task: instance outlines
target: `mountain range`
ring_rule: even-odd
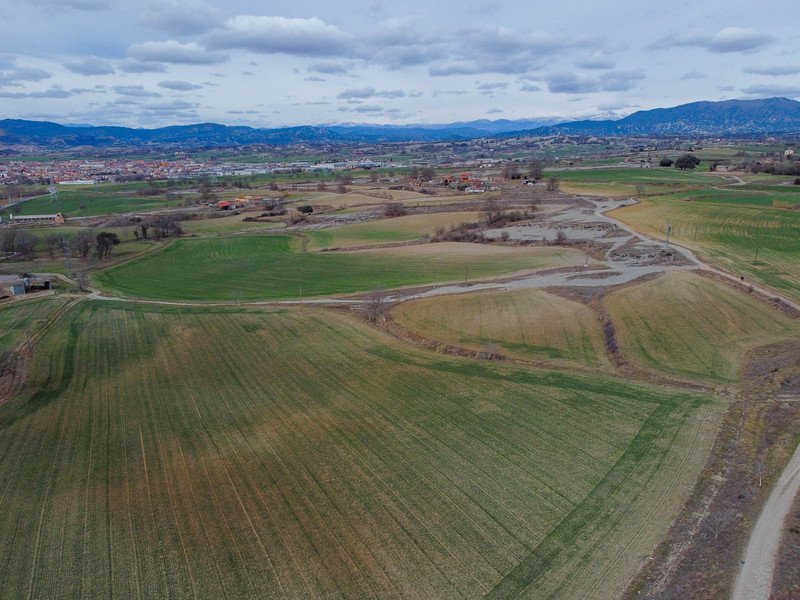
[[[640,111],[617,120],[592,120],[561,122],[556,118],[536,120],[482,120],[436,125],[361,125],[304,126],[272,129],[264,129],[208,123],[150,129],[141,129],[107,126],[68,126],[50,122],[13,119],[0,120],[0,146],[8,150],[16,148],[62,150],[84,146],[101,148],[147,146],[151,147],[166,146],[189,148],[266,144],[273,145],[364,142],[449,141],[496,137],[568,135],[617,136],[641,135],[646,136],[745,136],[800,133],[800,102],[784,98],[770,98],[757,100],[732,100],[716,102],[696,102],[675,107]]]

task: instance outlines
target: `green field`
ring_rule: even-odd
[[[567,359],[590,365],[608,364],[603,336],[597,317],[585,306],[534,288],[501,292],[491,291],[468,294],[439,296],[412,300],[399,305],[392,311],[393,318],[399,323],[424,337],[482,351],[496,344],[500,352],[529,358]]]
[[[687,377],[723,382],[733,382],[739,379],[745,354],[749,349],[795,338],[800,334],[800,323],[746,293],[738,292],[723,284],[689,273],[670,273],[658,279],[615,291],[604,299],[605,306],[615,325],[620,346],[628,359],[643,366]]]
[[[363,292],[381,285],[391,288],[445,281],[462,281],[466,275],[470,279],[521,271],[568,265],[579,265],[583,259],[580,251],[561,248],[535,248],[447,243],[354,252],[298,252],[300,239],[283,235],[262,235],[219,238],[177,240],[165,248],[128,262],[96,273],[93,279],[105,289],[130,296],[164,299],[201,301],[260,300],[295,298],[302,292],[304,297]]]
[[[0,304],[0,352],[4,349],[14,349],[26,341],[28,333],[32,334],[39,330],[47,321],[50,316],[67,303],[67,299],[62,297],[54,297],[50,296],[39,299]]]
[[[150,307],[84,300],[64,315],[39,341],[25,389],[0,411],[0,598],[32,598],[245,598],[570,598],[605,599],[620,594],[679,511],[707,457],[722,408],[709,397],[595,377],[585,377],[430,354],[412,349],[346,315],[316,310]]]
[[[24,215],[49,214],[60,212],[66,217],[91,216],[137,211],[143,211],[179,205],[176,200],[165,201],[163,197],[145,197],[137,196],[135,190],[119,190],[117,184],[113,185],[86,186],[86,189],[65,190],[58,188],[58,199],[52,202],[48,196],[35,198],[27,201],[21,205],[4,210],[1,214],[16,213]]]
[[[403,242],[417,240],[427,235],[432,237],[438,228],[442,227],[446,229],[462,223],[472,223],[479,220],[479,212],[445,212],[441,213],[411,215],[384,219],[362,223],[346,225],[320,230],[310,230],[302,233],[310,238],[309,249],[355,246]]]
[[[665,197],[647,199],[638,204],[613,211],[610,215],[653,237],[663,238],[668,223],[672,226],[671,239],[681,245],[696,251],[702,259],[733,274],[744,276],[746,281],[767,286],[795,300],[800,300],[800,242],[797,235],[800,230],[800,212],[774,208],[749,206],[720,202],[688,202]],[[754,265],[757,250],[759,259]]]

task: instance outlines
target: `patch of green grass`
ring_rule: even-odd
[[[712,280],[689,273],[669,273],[658,279],[615,291],[604,299],[606,309],[616,327],[619,344],[628,359],[652,369],[676,374],[681,376],[723,382],[733,382],[739,379],[745,354],[752,348],[794,338],[800,333],[800,323],[753,297]]]
[[[415,299],[399,305],[392,310],[393,318],[399,323],[424,337],[485,352],[495,344],[499,352],[515,356],[572,360],[591,365],[607,364],[603,335],[596,315],[586,307],[540,290],[524,289],[500,292],[493,291]]]
[[[71,309],[47,334],[37,350],[25,388],[16,399],[0,408],[0,556],[0,596],[68,598],[83,594],[101,597],[281,597],[285,598],[376,597],[472,598],[517,596],[601,599],[617,596],[679,510],[712,442],[718,408],[713,399],[602,378],[512,368],[495,363],[428,355],[343,315],[315,310],[271,310],[138,306],[86,301]]]
[[[776,208],[751,206],[719,202],[687,202],[668,197],[647,198],[637,205],[615,210],[610,215],[655,238],[663,238],[668,222],[672,228],[671,237],[676,243],[692,249],[704,260],[742,277],[747,281],[768,287],[800,301],[800,242],[797,235],[800,230],[800,212]]]
[[[301,286],[303,297],[351,293],[369,290],[379,285],[392,288],[444,281],[461,281],[466,275],[471,279],[567,264],[579,264],[582,259],[580,251],[557,248],[514,248],[469,244],[431,244],[406,248],[352,252],[311,253],[298,251],[299,239],[284,234],[219,238],[178,240],[163,249],[134,260],[96,273],[93,277],[104,288],[130,296],[195,301],[264,300],[299,297]]]

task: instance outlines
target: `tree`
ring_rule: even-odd
[[[660,167],[670,167],[673,165],[674,161],[665,156],[660,159],[659,164]]]
[[[25,258],[31,260],[34,256],[35,248],[39,240],[37,236],[26,230],[20,230],[16,237],[16,250]]]
[[[512,161],[507,161],[503,166],[502,170],[502,174],[504,178],[509,180],[517,178],[518,174],[518,166],[516,162]]]
[[[701,162],[699,158],[694,155],[690,154],[685,154],[677,158],[674,164],[675,168],[683,170],[692,170],[698,166]]]
[[[760,455],[755,461],[753,467],[753,473],[758,480],[758,487],[762,486],[763,479],[767,477],[772,474],[773,470],[772,469],[763,455]]]
[[[120,241],[116,233],[108,232],[100,232],[96,238],[96,253],[99,259],[106,259],[110,257],[113,246],[119,245]]]
[[[431,167],[423,167],[420,171],[420,176],[422,180],[427,181],[432,180],[435,176],[435,170]]]
[[[148,238],[148,231],[149,225],[146,223],[141,223],[140,226],[142,236],[143,240]]]
[[[542,178],[543,174],[543,162],[538,159],[531,159],[528,163],[528,172],[529,178],[538,180]]]
[[[95,240],[93,233],[89,230],[83,230],[77,233],[74,244],[74,247],[80,258],[84,260],[90,255],[91,251],[94,246]]]
[[[0,251],[7,254],[14,254],[16,250],[16,245],[17,229],[13,227],[5,229],[0,237]]]
[[[153,233],[156,240],[160,240],[164,238],[177,237],[183,234],[183,232],[179,221],[175,216],[169,215],[161,215],[154,218],[152,222]]]
[[[488,196],[484,204],[481,209],[481,214],[487,225],[491,225],[501,219],[502,213],[500,206],[496,198],[492,196]]]
[[[546,189],[551,192],[558,191],[559,189],[559,181],[556,176],[552,176],[548,178]]]
[[[298,212],[299,212],[306,215],[313,213],[314,209],[312,205],[302,205],[297,208]]]
[[[389,307],[388,292],[384,286],[378,286],[367,294],[362,305],[362,311],[365,318],[371,322],[385,321],[385,315]]]
[[[55,260],[55,256],[57,252],[61,249],[62,245],[61,237],[56,234],[50,234],[45,237],[45,242],[47,250],[51,260]]]

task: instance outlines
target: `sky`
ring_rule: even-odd
[[[363,0],[359,2],[240,0],[0,0],[0,16],[5,28],[0,43],[0,118],[47,120],[67,124],[112,125],[147,128],[204,122],[265,127],[351,123],[392,124],[435,124],[483,119],[618,118],[632,112],[698,101],[781,96],[800,100],[800,33],[795,2],[780,0],[757,6],[750,1],[672,0],[668,2],[564,0],[548,1]]]

